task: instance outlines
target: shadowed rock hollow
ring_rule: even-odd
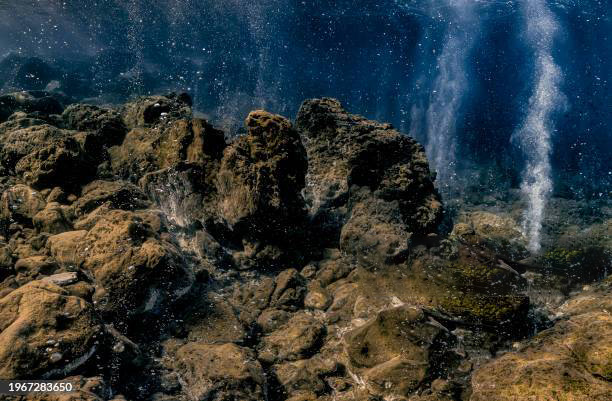
[[[545,277],[546,269],[568,260],[597,261],[590,274],[597,276],[609,264],[609,242],[584,239],[595,258],[579,258],[579,248],[528,259],[525,240],[512,217],[478,210],[461,214],[450,235],[438,230],[445,214],[422,145],[389,126],[347,113],[336,99],[315,99],[304,102],[295,121],[260,110],[248,114],[245,134],[230,140],[203,119],[193,117],[188,95],[152,96],[136,99],[115,110],[71,103],[42,92],[5,95],[0,98],[0,281],[0,379],[68,378],[78,385],[78,400],[216,400],[510,400],[527,395],[551,400],[562,389],[565,399],[602,399],[610,392],[610,323],[601,303],[610,296],[609,283],[597,285],[560,307],[575,286],[584,284],[585,277],[569,276],[559,267]],[[555,308],[543,309],[542,287],[558,297]],[[610,222],[600,223],[590,233],[606,233]],[[540,328],[549,328],[530,340],[529,335]]]

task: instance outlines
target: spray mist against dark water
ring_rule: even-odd
[[[534,252],[539,251],[543,218],[548,200],[553,190],[552,171],[550,157],[552,150],[552,137],[555,130],[554,112],[562,108],[565,99],[560,89],[562,74],[552,55],[554,40],[560,28],[554,16],[544,0],[525,1],[523,15],[527,37],[534,54],[534,85],[528,106],[528,111],[523,123],[516,133],[516,140],[525,155],[526,163],[522,176],[521,190],[527,199],[527,209],[524,216],[523,229],[529,241],[530,249]]]

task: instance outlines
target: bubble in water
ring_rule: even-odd
[[[58,361],[62,360],[63,356],[61,353],[57,352],[50,354],[50,361],[53,363],[60,362]]]
[[[125,346],[123,342],[117,342],[113,347],[113,351],[117,353],[121,353],[125,350]]]

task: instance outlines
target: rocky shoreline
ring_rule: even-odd
[[[511,210],[467,207],[452,219],[449,232],[440,229],[443,220],[449,221],[422,146],[393,127],[350,114],[333,98],[305,100],[295,121],[263,111],[251,112],[245,122],[246,134],[230,140],[206,121],[193,116],[189,95],[141,97],[114,109],[69,102],[65,98],[45,92],[22,92],[0,96],[0,240],[0,379],[71,378],[81,390],[70,395],[20,397],[24,400],[414,400],[608,400],[612,390],[612,281],[605,279],[611,266],[611,214],[603,209],[586,228],[568,224],[542,255],[531,255]]]

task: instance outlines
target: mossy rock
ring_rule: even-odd
[[[538,264],[542,266],[544,270],[553,274],[568,276],[574,281],[579,282],[588,282],[602,279],[612,267],[612,252],[608,249],[598,246],[588,246],[583,248],[558,247],[547,251],[538,259]]]
[[[449,295],[442,300],[440,306],[445,312],[451,315],[459,317],[469,323],[499,326],[503,326],[508,324],[519,325],[526,323],[529,306],[529,297],[521,295],[491,295],[479,293],[458,293]]]

